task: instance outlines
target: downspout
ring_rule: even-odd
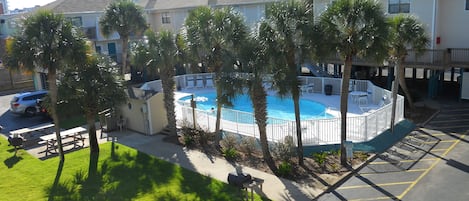
[[[432,40],[430,48],[433,50],[434,48],[435,50],[436,36],[437,38],[436,34],[437,20],[437,6],[438,0],[433,0],[433,6],[432,25]]]

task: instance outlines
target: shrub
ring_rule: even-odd
[[[196,142],[200,144],[201,145],[206,145],[211,138],[211,134],[199,128],[195,129],[191,127],[183,126],[181,130],[183,134],[184,138],[184,143],[187,145],[191,145],[195,143]]]
[[[340,170],[341,166],[339,164],[335,163],[333,163],[332,165],[331,163],[331,168],[333,172],[338,172]]]
[[[287,162],[288,161],[284,161],[279,165],[278,170],[278,174],[283,177],[289,176],[290,175],[292,171],[292,167],[291,163]]]
[[[197,131],[196,137],[197,135],[198,143],[201,145],[207,145],[209,141],[212,141],[214,135],[212,135],[214,134],[209,132],[199,129]]]
[[[328,153],[326,152],[319,152],[317,153],[313,153],[313,155],[312,155],[314,160],[321,166],[325,166],[323,165],[325,164]]]
[[[183,138],[185,147],[186,146],[192,146],[194,143],[195,142],[193,136],[189,135],[184,135]]]
[[[229,149],[222,149],[223,156],[228,160],[230,161],[236,159],[238,155],[238,151],[236,149],[232,148],[227,148]]]
[[[296,156],[296,149],[294,141],[292,136],[286,136],[283,142],[277,143],[272,148],[272,152],[275,158],[276,158],[282,161],[290,161],[292,157]]]
[[[256,142],[255,138],[248,137],[244,137],[241,142],[240,147],[244,152],[250,156],[256,151]]]
[[[224,149],[235,149],[237,144],[238,144],[238,137],[233,134],[227,134],[220,142],[221,147]]]
[[[333,155],[336,155],[339,159],[340,157],[341,152],[340,147],[339,149],[331,151],[332,156]]]
[[[364,152],[356,152],[355,151],[354,156],[360,160],[361,161],[366,161],[368,158],[368,154]]]

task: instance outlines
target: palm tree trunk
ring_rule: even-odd
[[[86,116],[86,120],[88,125],[89,141],[90,147],[90,154],[95,154],[99,153],[99,147],[97,139],[96,128],[95,124],[96,114],[98,112],[87,112]]]
[[[11,69],[8,69],[9,73],[10,80],[10,84],[12,89],[15,89],[14,80],[13,76],[12,71]]]
[[[163,89],[164,93],[164,102],[166,111],[166,115],[168,123],[168,127],[171,135],[176,135],[176,120],[174,108],[175,108],[174,103],[174,87],[175,83],[173,77],[175,76],[169,71],[173,70],[171,66],[166,66],[164,70],[163,71],[164,76],[161,78],[162,80]]]
[[[294,104],[295,117],[297,141],[297,149],[298,161],[299,165],[304,165],[303,147],[302,142],[301,122],[300,114],[299,99],[299,91],[298,86],[295,86],[292,91],[292,96]]]
[[[398,81],[399,83],[400,71],[399,73],[401,66],[400,66],[401,64],[399,60],[395,66],[394,73],[395,75],[392,90],[392,104],[391,119],[390,124],[391,132],[394,133],[394,128],[396,112],[397,96],[399,85]]]
[[[253,86],[251,97],[251,100],[253,104],[255,118],[259,131],[260,139],[260,143],[264,160],[269,167],[274,173],[277,172],[277,168],[273,159],[270,152],[267,137],[267,133],[266,129],[267,123],[267,102],[266,97],[267,95],[260,81]]]
[[[127,55],[128,43],[129,37],[127,36],[121,36],[122,40],[122,76],[125,76],[127,68]]]
[[[348,166],[347,161],[346,154],[345,143],[347,139],[346,137],[347,129],[347,118],[348,104],[348,100],[349,86],[352,63],[352,56],[346,56],[343,76],[342,81],[340,108],[341,116],[341,139],[340,150],[341,152],[340,157],[341,165],[344,166]]]
[[[49,67],[48,70],[49,90],[51,102],[51,114],[55,127],[54,125],[56,135],[57,143],[57,147],[59,155],[61,161],[65,161],[61,137],[60,133],[60,129],[59,120],[57,112],[57,93],[56,72],[56,68],[54,67]]]
[[[220,129],[221,119],[222,105],[220,101],[218,100],[221,100],[222,90],[221,86],[219,84],[215,84],[216,88],[217,104],[216,122],[215,133],[215,142],[217,147],[219,147],[219,143],[221,139]],[[219,77],[221,75],[216,75],[217,77],[216,81],[217,80],[218,81],[220,80]]]
[[[405,75],[405,69],[402,65],[402,64],[405,60],[405,58],[401,58],[400,62],[399,71],[399,84],[401,87],[404,93],[410,108],[413,109],[414,109],[413,99],[411,94],[406,84]]]

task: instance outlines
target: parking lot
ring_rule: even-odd
[[[443,106],[440,113],[427,123],[425,127],[416,129],[385,152],[378,155],[359,171],[332,191],[322,196],[317,200],[438,200],[466,200],[468,195],[467,190],[467,182],[469,178],[469,144],[468,137],[469,123],[464,123],[469,120],[469,106],[463,104],[454,106]]]
[[[1,133],[8,133],[9,131],[14,130],[21,128],[28,127],[36,125],[43,123],[50,122],[50,119],[44,117],[39,115],[38,116],[28,117],[11,113],[9,110],[10,106],[10,102],[14,95],[14,93],[6,95],[1,95],[0,98],[0,125],[5,129],[1,131],[3,132]]]

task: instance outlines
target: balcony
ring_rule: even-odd
[[[83,27],[82,30],[86,37],[90,40],[96,40],[97,38],[97,31],[96,27]]]
[[[449,67],[456,67],[469,68],[469,48],[452,48],[448,49],[427,49],[420,53],[413,50],[408,50],[408,54],[403,64],[410,67],[426,68],[443,69]],[[372,59],[368,58],[364,58],[354,57],[352,61],[353,65],[368,66],[384,66],[384,64],[377,62]],[[338,53],[336,53],[326,58],[325,61],[329,63],[338,64],[343,64],[343,60]]]
[[[452,48],[448,50],[450,64],[455,65],[464,65],[467,67],[469,67],[469,48]]]

